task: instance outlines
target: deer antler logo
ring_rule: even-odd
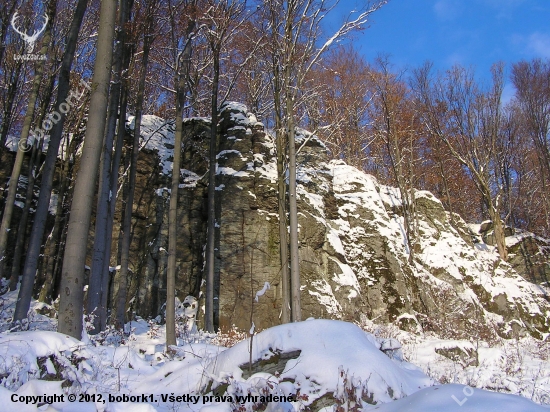
[[[11,21],[11,25],[14,30],[20,35],[26,44],[26,53],[30,55],[33,51],[35,42],[43,31],[44,31],[49,20],[47,15],[42,16],[43,24],[41,28],[34,31],[32,35],[27,34],[24,30],[20,30],[16,27],[18,18],[19,16],[17,12],[15,12],[12,17]]]

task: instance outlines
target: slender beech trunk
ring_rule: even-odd
[[[218,97],[220,62],[220,47],[213,47],[213,77],[211,95],[211,128],[209,158],[208,195],[208,216],[207,229],[206,262],[205,268],[206,276],[205,324],[205,329],[209,332],[214,332],[214,283],[215,261],[215,232],[216,230],[215,197],[217,154],[217,134],[218,112]]]
[[[82,335],[84,269],[94,193],[99,165],[105,127],[111,71],[117,4],[116,0],[102,0],[101,5],[99,29],[89,112],[85,137],[80,166],[76,179],[71,209],[62,272],[58,332],[67,334],[75,338],[80,339]]]
[[[12,216],[14,208],[19,177],[25,154],[31,147],[28,141],[32,122],[34,115],[39,92],[45,66],[45,60],[40,60],[36,65],[35,76],[33,82],[32,90],[30,95],[25,116],[15,161],[10,180],[9,187],[0,229],[0,278],[4,277],[6,261],[6,255],[5,255]],[[39,54],[46,57],[51,38],[51,28],[55,16],[56,8],[56,0],[50,0],[48,7],[48,13],[49,21],[43,37],[41,50]]]
[[[292,321],[296,322],[301,320],[300,275],[299,268],[298,229],[296,182],[296,159],[295,136],[294,111],[294,94],[292,84],[292,67],[291,63],[293,55],[293,41],[291,12],[288,14],[285,26],[285,38],[287,53],[284,71],[285,103],[286,126],[288,137],[289,171],[289,209],[290,237],[289,241],[290,257],[290,285],[291,293]]]
[[[59,176],[60,185],[58,190],[58,194],[54,224],[52,231],[48,239],[48,243],[45,249],[45,280],[39,295],[39,301],[47,303],[51,303],[52,292],[54,284],[54,274],[55,266],[60,245],[60,237],[63,228],[62,223],[64,219],[63,212],[63,203],[68,184],[68,178],[67,173],[69,160],[67,158],[60,167]]]
[[[301,320],[300,274],[299,269],[298,231],[297,210],[296,187],[296,161],[295,138],[295,133],[292,97],[287,97],[287,126],[289,154],[289,210],[290,232],[290,272],[292,319],[293,323]]]
[[[275,127],[276,133],[277,170],[278,182],[278,206],[279,228],[280,255],[282,300],[281,319],[281,323],[289,323],[291,319],[290,288],[289,270],[288,245],[287,206],[287,199],[286,195],[287,189],[285,175],[285,146],[282,120],[281,117],[282,110],[281,105],[281,92],[279,66],[279,62],[275,60],[274,65],[275,76],[274,81]]]
[[[119,120],[117,134],[117,140],[113,160],[111,172],[111,196],[116,196],[118,192],[118,173],[124,140],[126,133],[126,127],[125,123],[128,98],[128,79],[126,75],[122,81],[122,86],[120,102]],[[109,288],[110,278],[109,265],[111,248],[108,246],[104,252],[103,267],[101,283],[101,299],[100,304],[105,310],[100,312],[100,330],[105,330],[107,322],[107,310],[110,293]],[[107,227],[105,236],[111,245],[116,202],[116,199],[112,199],[108,211]],[[126,72],[128,69],[130,60],[131,48],[127,47],[124,52],[123,59],[123,67]]]
[[[106,318],[107,308],[101,305],[103,293],[108,293],[103,288],[103,279],[108,276],[109,261],[111,248],[111,233],[108,232],[109,220],[113,218],[113,214],[109,213],[111,203],[116,203],[116,197],[111,190],[111,173],[118,175],[118,163],[114,169],[113,152],[113,146],[120,99],[121,83],[122,55],[125,39],[125,26],[128,14],[127,0],[122,0],[120,3],[119,18],[115,44],[114,59],[114,80],[111,86],[107,125],[101,161],[95,228],[95,233],[90,277],[87,301],[87,314],[95,314],[92,333],[97,333],[101,331],[102,320]],[[120,118],[120,122],[125,123],[125,119]]]
[[[153,36],[150,32],[145,34],[142,61],[142,71],[139,78],[136,106],[136,110],[131,164],[129,173],[128,196],[126,200],[125,211],[123,226],[123,235],[121,249],[121,257],[120,262],[121,268],[119,276],[116,311],[116,318],[119,326],[123,326],[126,319],[127,282],[129,265],[129,255],[132,236],[131,223],[137,171],[137,164],[139,152],[139,142],[141,131],[142,109],[144,98],[145,83],[147,71],[148,61]]]
[[[178,199],[181,156],[181,148],[183,128],[184,83],[185,81],[182,75],[178,75],[176,79],[177,88],[176,93],[176,124],[171,189],[168,221],[169,225],[167,271],[166,291],[167,289],[166,312],[166,345],[168,351],[170,345],[176,345],[175,324],[175,286],[176,264],[177,242],[177,207]]]
[[[70,140],[66,139],[61,155],[62,161],[58,171],[58,181],[60,182],[57,194],[57,202],[55,215],[54,226],[48,238],[44,247],[44,259],[41,264],[37,273],[44,272],[44,276],[45,280],[39,293],[39,298],[41,302],[50,303],[56,299],[58,295],[61,273],[61,269],[67,234],[68,218],[68,211],[70,210],[72,197],[72,191],[69,186],[73,180],[72,176],[74,167],[70,154],[74,154],[82,142],[82,136]],[[78,120],[75,124],[80,124]]]
[[[195,27],[195,21],[190,21],[186,30],[186,35],[187,41],[181,56],[181,68],[180,65],[180,55],[176,59],[176,74],[175,78],[176,90],[176,108],[174,156],[172,173],[172,177],[169,210],[169,227],[166,290],[167,288],[166,314],[166,344],[168,350],[170,345],[176,345],[175,324],[175,289],[177,242],[177,213],[180,173],[182,136],[183,132],[183,110],[185,102],[185,86],[189,76],[192,48],[192,40],[190,36]]]
[[[2,125],[0,129],[0,163],[2,160],[7,136],[11,122],[13,104],[17,90],[17,86],[23,61],[19,61],[16,66],[16,75],[10,77],[5,100],[4,111],[2,118]],[[11,5],[5,11],[4,15],[1,16],[0,27],[0,67],[2,64],[6,46],[6,36],[8,28],[10,25],[11,18],[14,12],[18,2],[14,0],[11,0]]]
[[[11,274],[9,287],[11,292],[16,289],[20,273],[21,260],[23,252],[24,242],[26,237],[28,217],[34,193],[34,188],[36,165],[38,161],[39,154],[42,141],[38,142],[34,142],[28,169],[27,177],[28,181],[24,208],[18,225],[17,236],[16,240],[13,260],[11,270]]]
[[[43,170],[37,209],[34,215],[34,219],[27,251],[25,265],[22,275],[22,281],[15,313],[14,320],[21,320],[26,318],[30,305],[31,295],[39,259],[41,246],[46,224],[55,171],[56,162],[62,135],[63,127],[66,116],[61,111],[61,117],[51,130],[49,143]],[[88,0],[78,0],[72,20],[66,47],[64,54],[59,77],[57,98],[55,107],[60,108],[62,104],[76,104],[76,94],[72,94],[69,100],[70,74],[73,59],[78,39],[78,35],[85,11],[87,7]]]
[[[10,290],[15,290],[19,278],[20,272],[21,261],[23,254],[24,243],[28,235],[27,230],[27,224],[30,210],[34,194],[34,184],[39,166],[43,142],[43,136],[37,141],[33,142],[30,159],[28,165],[27,178],[28,182],[24,205],[21,217],[18,225],[17,236],[15,244],[14,255],[11,269],[10,286]],[[42,124],[51,101],[55,80],[55,76],[52,76],[47,89],[43,97],[39,116],[37,117],[36,124]]]

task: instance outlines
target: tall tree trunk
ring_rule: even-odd
[[[126,117],[128,98],[128,77],[126,74],[122,81],[122,86],[120,103],[119,120],[117,132],[117,139],[111,172],[111,195],[116,197],[118,190],[118,173],[126,130]],[[110,278],[109,266],[111,249],[109,246],[105,250],[103,259],[104,265],[102,273],[101,286],[102,291],[100,305],[106,309],[100,312],[100,330],[105,330],[107,322],[107,311],[110,292],[109,290]],[[112,245],[112,236],[116,202],[116,198],[111,200],[108,212],[107,226],[105,237]],[[123,59],[123,70],[127,72],[130,62],[131,48],[127,47],[124,52]]]
[[[282,110],[281,103],[281,91],[279,67],[279,62],[275,58],[274,65],[274,94],[275,116],[276,140],[277,164],[278,188],[278,205],[280,254],[281,276],[281,288],[282,298],[281,323],[289,323],[291,319],[290,287],[289,270],[288,245],[287,206],[287,199],[286,195],[287,189],[285,175],[285,159],[286,155],[285,148],[285,133],[283,133],[283,125],[281,117]]]
[[[214,322],[214,283],[215,261],[215,244],[216,216],[215,197],[217,154],[218,97],[220,62],[220,47],[213,47],[213,77],[211,95],[211,128],[209,158],[208,193],[208,217],[207,228],[206,261],[205,267],[206,277],[205,323],[205,329],[209,332],[214,332],[215,327]]]
[[[26,256],[25,266],[22,275],[22,282],[14,316],[14,320],[21,320],[26,317],[30,306],[31,295],[39,259],[41,246],[46,224],[55,171],[56,162],[62,135],[63,127],[66,116],[61,110],[61,118],[54,126],[50,134],[50,139],[43,170],[37,209],[35,214]],[[87,5],[88,0],[78,0],[68,36],[66,49],[64,53],[59,77],[57,98],[55,107],[60,108],[65,104],[77,104],[73,99],[78,95],[72,94],[69,100],[70,72],[78,39],[78,35]]]
[[[15,244],[14,254],[11,271],[10,286],[10,290],[15,290],[19,277],[21,269],[21,259],[23,255],[23,248],[27,235],[27,222],[34,195],[34,184],[42,153],[43,137],[33,143],[30,158],[28,166],[27,178],[28,182],[23,211],[18,225],[17,238]],[[55,76],[52,76],[47,89],[42,99],[41,109],[35,124],[42,124],[50,103],[54,86]]]
[[[500,196],[493,202],[490,196],[488,199],[488,211],[491,219],[493,223],[493,230],[496,244],[499,255],[502,260],[507,261],[508,259],[508,255],[505,238],[505,228],[500,215]]]
[[[287,14],[287,19],[285,23],[285,40],[286,58],[284,70],[285,106],[286,129],[288,136],[289,176],[289,226],[290,272],[291,306],[292,310],[291,317],[293,322],[301,321],[301,307],[300,284],[298,235],[297,197],[296,189],[297,184],[296,179],[296,158],[294,112],[294,93],[292,85],[292,62],[294,54],[293,31],[293,24],[292,17],[296,9],[296,3],[289,2],[289,10]]]
[[[117,4],[115,0],[102,0],[100,15],[100,21],[89,114],[80,166],[76,179],[71,210],[62,271],[58,331],[79,339],[82,335],[83,293],[84,268],[94,192],[102,146],[105,127],[112,59]]]
[[[28,142],[31,126],[34,115],[39,92],[45,66],[45,60],[40,60],[36,65],[36,70],[32,90],[30,95],[24,120],[16,157],[10,180],[7,198],[0,228],[0,278],[4,277],[6,258],[5,254],[12,216],[19,178],[25,154],[32,146]],[[50,0],[48,7],[48,14],[49,20],[42,42],[42,47],[40,51],[40,56],[46,56],[51,39],[51,29],[56,11],[56,0]]]
[[[176,105],[175,138],[170,198],[168,222],[168,246],[167,275],[166,288],[167,292],[166,303],[166,345],[168,351],[170,345],[176,345],[175,324],[175,286],[176,264],[177,242],[177,211],[181,157],[181,149],[183,126],[184,84],[185,80],[181,74],[176,79],[177,88],[176,91]]]
[[[129,266],[129,256],[132,237],[131,223],[136,180],[138,155],[139,155],[139,142],[141,131],[142,109],[144,98],[145,84],[149,55],[153,37],[152,33],[145,33],[142,62],[142,70],[138,85],[138,90],[136,102],[136,110],[131,164],[129,173],[128,196],[126,200],[125,212],[123,226],[123,235],[121,249],[121,257],[120,261],[121,269],[119,275],[118,289],[116,311],[116,318],[119,326],[123,326],[126,319],[127,281]]]
[[[172,173],[172,179],[169,209],[169,229],[167,269],[166,292],[166,344],[168,351],[171,344],[176,346],[175,321],[175,278],[176,274],[177,234],[176,230],[177,220],[177,210],[181,155],[182,130],[183,126],[182,118],[183,104],[179,103],[183,99],[183,81],[179,81],[177,93],[176,114],[176,123],[174,153],[174,159]]]
[[[69,167],[68,163],[69,161],[67,157],[61,167],[59,173],[59,177],[60,185],[58,191],[55,220],[54,221],[54,225],[45,248],[45,265],[44,263],[45,270],[44,283],[39,295],[39,301],[47,303],[51,303],[52,292],[54,284],[54,271],[60,245],[62,229],[63,229],[62,222],[64,221],[63,212],[63,203],[68,184],[68,179],[67,172]]]
[[[42,140],[39,142],[34,142],[31,155],[29,162],[27,177],[28,181],[24,207],[19,223],[18,227],[13,260],[12,264],[10,282],[9,288],[11,292],[16,289],[20,273],[21,258],[22,258],[24,243],[26,237],[28,216],[32,202],[34,191],[35,174],[39,156],[41,151],[38,147],[42,145]]]
[[[44,279],[44,283],[39,293],[39,299],[43,302],[50,303],[57,298],[59,291],[62,263],[67,236],[68,220],[68,215],[71,205],[73,190],[69,186],[73,180],[73,174],[74,164],[72,160],[72,156],[76,151],[82,142],[83,136],[77,135],[70,140],[65,138],[65,143],[61,153],[63,160],[58,170],[58,177],[60,184],[58,188],[54,226],[48,238],[44,247],[44,259],[39,267],[38,273],[45,272]],[[75,124],[80,124],[81,120],[77,120]],[[84,113],[80,114],[83,118]]]
[[[90,332],[95,334],[101,331],[102,320],[106,319],[107,308],[101,304],[103,294],[108,292],[103,289],[104,285],[103,278],[108,277],[109,261],[112,241],[111,237],[112,233],[107,230],[114,215],[110,211],[111,207],[116,201],[116,191],[112,192],[112,174],[118,175],[118,160],[113,158],[113,144],[116,131],[117,117],[124,126],[126,120],[119,116],[119,107],[121,87],[122,54],[125,47],[125,24],[128,19],[128,0],[121,0],[120,5],[118,27],[116,38],[114,57],[115,66],[113,71],[114,75],[114,80],[111,87],[107,125],[104,145],[102,153],[96,216],[95,233],[90,277],[87,301],[87,310],[88,314],[94,313],[93,328]],[[120,150],[118,154],[120,159]]]
[[[175,289],[177,246],[177,213],[180,173],[182,136],[183,132],[183,112],[185,101],[185,90],[186,84],[189,79],[193,38],[190,37],[195,28],[195,21],[191,19],[188,23],[185,34],[186,40],[185,46],[181,56],[176,53],[175,58],[176,72],[174,80],[176,88],[176,104],[175,135],[174,152],[168,222],[169,226],[168,231],[168,251],[166,275],[166,288],[167,292],[166,301],[166,341],[167,351],[171,345],[176,345],[175,322]],[[175,48],[177,43],[173,37],[173,45]],[[176,26],[172,20],[172,27]]]
[[[117,139],[111,171],[111,187],[110,191],[112,196],[116,196],[118,192],[118,174],[124,141],[126,134],[126,116],[128,100],[129,80],[127,74],[122,78],[122,87],[120,99],[120,103],[119,120],[117,128]],[[109,298],[112,294],[109,288],[111,277],[109,269],[111,250],[109,245],[104,252],[102,277],[101,282],[101,297],[100,306],[106,310],[100,311],[100,330],[105,330],[107,323],[107,311]],[[112,246],[112,236],[115,212],[116,204],[116,198],[111,200],[108,212],[107,226],[105,237]],[[123,54],[123,72],[127,73],[129,65],[132,52],[132,47],[126,47]],[[122,215],[122,220],[124,220],[124,211]]]
[[[296,178],[296,160],[295,137],[295,133],[292,97],[287,102],[287,126],[289,154],[289,210],[290,232],[290,275],[291,293],[292,321],[295,322],[301,321],[301,309],[300,282],[299,259],[298,236],[297,198],[296,189],[297,185]]]

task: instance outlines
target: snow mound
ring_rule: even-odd
[[[50,356],[61,352],[73,350],[80,342],[75,339],[68,336],[54,332],[44,331],[30,331],[5,334],[0,334],[0,356],[2,360],[0,363],[0,375],[12,372],[18,362],[26,365],[25,371],[32,374],[37,373],[39,369],[36,363],[37,358]]]
[[[455,384],[449,384],[427,388],[423,389],[408,397],[391,403],[378,406],[372,408],[364,409],[366,411],[376,410],[376,412],[438,412],[442,411],[449,412],[539,412],[549,411],[544,407],[536,404],[528,399],[517,396],[492,392],[478,389],[474,389],[467,386]]]
[[[408,395],[422,388],[433,385],[433,381],[417,368],[409,363],[389,358],[380,349],[380,345],[374,337],[352,324],[340,321],[328,320],[310,320],[303,322],[281,325],[266,330],[253,337],[252,359],[253,365],[259,363],[270,364],[290,353],[296,354],[295,358],[289,358],[282,371],[277,371],[267,380],[283,382],[279,387],[286,396],[292,395],[303,401],[307,405],[327,394],[337,393],[342,384],[343,378],[353,379],[354,383],[371,403],[390,402]],[[211,377],[221,383],[226,379],[245,380],[245,374],[250,357],[250,340],[239,343],[210,360],[206,367]],[[259,378],[266,379],[266,372],[260,372],[248,377],[248,381]]]

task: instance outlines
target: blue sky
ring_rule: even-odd
[[[511,63],[524,59],[541,58],[550,58],[550,0],[391,0],[371,17],[373,21],[369,29],[353,37],[353,43],[370,62],[380,53],[387,53],[396,68],[405,68],[417,67],[427,60],[433,61],[435,69],[444,71],[456,63],[474,68],[479,80],[490,80],[490,66],[497,61],[504,61],[509,69]],[[341,0],[339,10],[348,10],[361,1],[353,0]]]

